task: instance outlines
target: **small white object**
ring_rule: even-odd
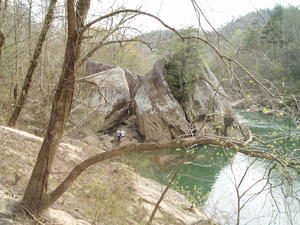
[[[125,137],[126,132],[123,130],[121,130],[120,133],[121,133],[121,137]]]
[[[121,135],[121,131],[119,130],[117,130],[117,136],[120,137]]]

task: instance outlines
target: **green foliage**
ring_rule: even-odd
[[[169,41],[162,46],[161,46],[159,54],[168,60],[165,66],[167,72],[166,79],[168,83],[170,89],[174,97],[179,101],[183,101],[187,100],[188,94],[193,90],[195,83],[202,75],[202,60],[201,56],[203,53],[202,47],[199,41],[190,39],[186,40],[182,40],[175,38]],[[181,32],[186,36],[191,35],[195,32],[191,27]]]
[[[270,44],[277,44],[281,45],[284,43],[283,36],[283,17],[284,9],[282,6],[278,5],[272,11],[267,23],[262,31],[262,35],[261,39],[267,43]]]
[[[252,24],[246,31],[244,36],[243,41],[242,41],[245,48],[248,49],[258,48],[260,45],[261,39],[260,41],[261,33],[261,28],[260,26],[256,24]]]
[[[179,176],[172,186],[173,189],[184,195],[188,199],[190,203],[197,205],[206,201],[209,193],[204,191],[199,187],[201,186],[193,185],[194,186],[188,185],[184,186],[180,181],[180,177]]]
[[[281,77],[292,80],[299,78],[300,68],[300,64],[299,55],[300,49],[299,45],[300,41],[300,15],[300,9],[296,7],[291,6],[287,8],[283,8],[282,6],[276,6],[271,12],[271,14],[266,24],[261,32],[261,48],[266,52],[268,57],[277,65],[281,65],[284,70],[279,72]]]
[[[278,5],[273,10],[260,10],[256,13],[251,13],[230,23],[219,32],[223,34],[230,40],[235,49],[229,47],[222,49],[226,54],[233,57],[253,73],[258,74],[278,85],[285,83],[285,87],[291,87],[291,91],[297,91],[299,89],[300,67],[300,59],[299,55],[300,49],[300,8],[293,6],[285,7]],[[210,66],[216,74],[220,74],[224,71],[223,67],[219,68],[218,61],[215,59],[210,61]],[[242,79],[244,88],[254,89],[254,86],[249,84],[248,77]],[[234,67],[235,71],[238,72],[240,77],[244,74],[238,68]]]

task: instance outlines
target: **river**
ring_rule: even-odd
[[[275,168],[271,169],[274,165],[274,162],[265,161],[248,157],[242,154],[220,148],[204,146],[200,146],[188,160],[182,168],[173,188],[183,193],[193,201],[202,205],[204,211],[222,225],[231,225],[235,224],[246,225],[296,225],[300,224],[300,176],[291,170],[287,170]],[[250,128],[254,134],[266,141],[267,140],[280,137],[284,135],[289,135],[292,137],[287,140],[281,140],[266,146],[255,143],[252,148],[264,148],[265,152],[274,149],[291,153],[293,149],[300,149],[300,128],[297,129],[293,120],[284,117],[267,115],[262,113],[239,112],[237,116],[239,120]],[[147,176],[165,184],[176,165],[163,168],[151,167],[151,169],[144,170],[143,175]],[[165,150],[155,154],[169,154],[174,152],[174,150]]]
[[[208,215],[212,216],[222,224],[237,224],[237,219],[241,225],[247,224],[252,225],[263,225],[268,224],[273,225],[277,224],[284,225],[295,224],[300,224],[299,197],[300,180],[298,176],[290,171],[288,174],[283,171],[279,172],[273,170],[268,178],[269,169],[272,167],[273,163],[260,160],[255,160],[237,152],[233,160],[220,170],[216,176],[204,208]],[[240,121],[244,123],[255,133],[265,139],[276,136],[287,135],[298,135],[300,132],[295,127],[294,123],[290,119],[266,115],[259,113],[251,113],[241,112],[238,116]],[[299,148],[299,136],[288,141],[284,141],[275,147],[285,151],[291,151],[297,147]],[[238,217],[238,210],[240,207],[240,216]],[[238,198],[240,203],[238,208]]]

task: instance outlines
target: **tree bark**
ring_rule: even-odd
[[[5,42],[5,38],[4,34],[0,28],[0,60],[2,57],[2,47],[3,47]]]
[[[65,52],[64,61],[61,76],[55,95],[52,105],[51,116],[45,137],[32,173],[23,198],[23,203],[35,213],[40,214],[51,206],[50,196],[47,192],[48,186],[48,179],[52,168],[53,162],[59,146],[65,125],[68,119],[70,112],[73,98],[75,78],[75,70],[79,55],[80,55],[80,49],[83,36],[83,29],[84,23],[90,3],[90,0],[81,0],[77,1],[76,10],[73,0],[67,0],[68,20],[68,33],[67,44]]]
[[[23,16],[20,15],[19,10],[20,4],[17,0],[14,0],[13,3],[13,11],[14,15],[13,20],[13,37],[15,48],[14,67],[14,73],[12,79],[14,82],[14,88],[16,88],[20,85],[18,85],[19,77],[19,57],[20,59],[19,52],[19,44],[20,46],[19,39],[20,23],[20,19]],[[16,89],[17,94],[18,93],[18,89]],[[21,16],[21,17],[19,19],[19,16]],[[14,98],[14,102],[16,102],[15,100]]]
[[[29,9],[28,22],[28,37],[29,53],[28,51],[29,55],[29,58],[32,58],[32,31],[31,27],[32,23],[32,6],[33,2],[32,1],[34,0],[28,0],[29,7],[28,11]]]
[[[0,0],[0,59],[1,61],[2,53],[2,49],[4,45],[5,41],[5,36],[2,30],[3,28],[4,21],[6,17],[6,11],[8,3],[8,0]]]
[[[32,83],[32,78],[38,63],[38,60],[41,53],[43,44],[50,27],[53,17],[55,7],[57,0],[51,0],[44,22],[43,26],[38,39],[27,73],[24,81],[23,86],[18,99],[17,103],[13,112],[8,122],[8,126],[11,127],[15,125],[18,118],[24,105],[30,88]]]

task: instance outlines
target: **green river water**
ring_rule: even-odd
[[[239,192],[241,209],[240,209],[239,225],[264,225],[268,224],[273,225],[296,225],[300,224],[300,176],[290,171],[287,173],[281,169],[273,169],[269,180],[267,174],[270,168],[274,165],[272,162],[254,159],[239,153],[209,146],[199,146],[195,152],[187,161],[181,170],[179,175],[173,187],[183,193],[193,201],[200,204],[207,215],[211,216],[222,225],[230,225],[237,224],[237,214],[238,206],[237,189]],[[276,116],[268,115],[261,113],[239,112],[237,116],[240,122],[246,124],[252,131],[256,135],[262,139],[267,140],[277,138],[283,135],[290,135],[291,139],[279,141],[267,146],[262,146],[256,143],[253,147],[262,148],[266,151],[270,151],[270,149],[277,149],[285,152],[291,152],[296,149],[300,150],[300,130],[292,119]],[[150,163],[142,174],[156,180],[161,183],[166,184],[177,164],[163,168],[159,168]],[[174,150],[165,150],[154,154],[167,154],[174,153]],[[150,157],[151,153],[144,153],[147,155]],[[296,155],[298,151],[294,151]]]

